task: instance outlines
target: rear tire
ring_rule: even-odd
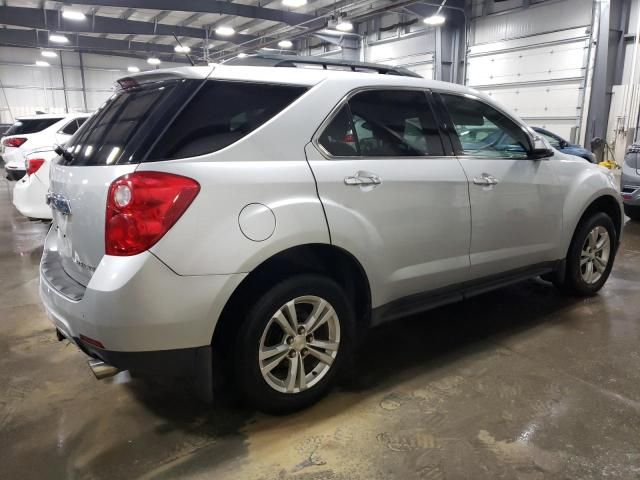
[[[594,295],[603,287],[609,276],[613,265],[617,248],[617,237],[614,225],[610,217],[606,213],[598,212],[583,220],[578,226],[573,238],[566,258],[564,275],[555,275],[554,285],[569,295],[585,297]]]
[[[238,331],[233,352],[235,381],[244,399],[252,406],[267,413],[282,414],[302,409],[315,403],[328,392],[353,350],[355,330],[355,318],[350,300],[340,286],[328,277],[312,274],[305,274],[291,277],[274,286],[259,297],[250,309]]]
[[[638,206],[624,205],[624,209],[625,215],[629,217],[631,220],[636,221],[640,221],[640,206]]]

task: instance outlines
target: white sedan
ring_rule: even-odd
[[[89,113],[72,113],[70,114],[42,114],[19,118],[7,131],[1,141],[0,153],[4,159],[6,175],[9,180],[17,180],[25,175],[25,159],[28,152],[50,145],[66,143],[90,115]]]
[[[49,173],[51,161],[57,156],[54,150],[54,146],[38,149],[27,154],[25,162],[26,174],[22,179],[17,182],[14,188],[13,199],[13,203],[20,213],[28,218],[52,220],[52,215],[51,210],[46,201],[46,197],[49,187]]]

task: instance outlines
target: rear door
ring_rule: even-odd
[[[506,115],[479,99],[464,95],[440,94],[454,128],[453,139],[459,158],[469,180],[472,226],[470,257],[472,278],[484,277],[554,260],[554,252],[562,229],[562,194],[550,162],[545,159],[532,160],[528,158],[529,145],[524,130]]]
[[[355,255],[363,265],[371,281],[373,307],[378,306],[399,298],[463,281],[469,270],[470,213],[466,175],[455,157],[445,155],[442,139],[425,91],[398,89],[367,89],[355,93],[339,106],[319,130],[316,138],[307,148],[307,156],[317,181],[318,192],[326,212],[332,242]]]

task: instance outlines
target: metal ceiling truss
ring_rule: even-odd
[[[236,34],[231,37],[218,36],[213,30],[208,32],[204,29],[185,26],[163,24],[156,18],[151,22],[135,21],[122,18],[115,18],[96,15],[90,17],[84,22],[70,21],[63,18],[58,10],[39,10],[23,7],[0,7],[0,18],[3,24],[43,30],[77,33],[123,34],[140,35],[159,35],[187,37],[204,40],[208,36],[209,40],[220,40],[239,44],[254,40],[258,38],[250,35]]]

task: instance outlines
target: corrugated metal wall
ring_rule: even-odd
[[[484,8],[490,12],[493,5],[500,5],[501,12],[473,18],[471,23],[466,84],[487,93],[513,110],[531,125],[545,127],[567,138],[573,135],[577,137],[584,100],[584,92],[589,46],[589,32],[591,21],[592,3],[587,0],[551,0],[535,3],[526,8],[517,8],[523,1],[514,1],[487,4]]]
[[[65,113],[65,93],[69,111],[85,111],[79,54],[71,52],[60,52],[64,68],[64,82],[67,88],[63,88],[62,70],[60,66],[60,58],[44,58],[40,56],[40,51],[35,49],[8,47],[0,47],[0,123],[12,123],[15,117],[33,114],[37,111],[43,111],[47,113]],[[114,82],[127,74],[127,66],[132,65],[138,66],[142,70],[148,69],[149,65],[143,60],[123,57],[83,54],[86,99],[88,112],[94,110],[109,97]],[[47,60],[51,67],[35,67],[35,60]]]

